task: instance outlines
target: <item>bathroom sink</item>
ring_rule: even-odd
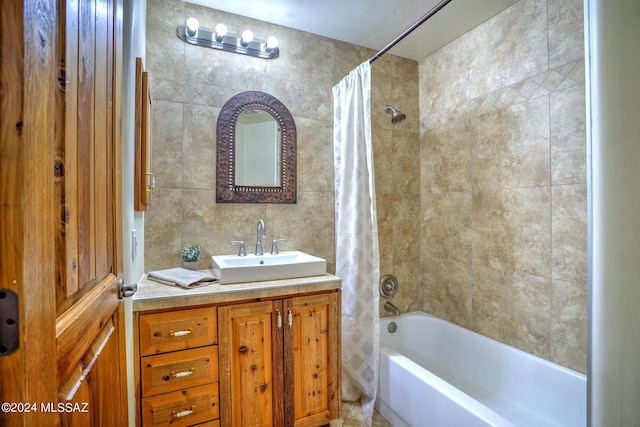
[[[241,256],[235,255],[212,255],[212,268],[214,273],[219,279],[221,284],[225,284],[297,278],[322,275],[326,274],[326,260],[300,251],[283,251],[278,254],[252,255]]]

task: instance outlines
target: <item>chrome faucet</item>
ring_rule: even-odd
[[[264,255],[262,244],[262,238],[267,236],[266,235],[266,227],[264,222],[261,218],[258,222],[257,227],[257,237],[256,244],[255,255]]]
[[[389,301],[386,301],[384,305],[385,310],[389,311],[394,313],[395,316],[400,316],[400,309],[395,305]]]

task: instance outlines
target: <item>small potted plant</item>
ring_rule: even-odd
[[[183,267],[192,270],[198,270],[198,263],[199,259],[203,257],[201,246],[198,246],[187,244],[175,253],[182,258]]]

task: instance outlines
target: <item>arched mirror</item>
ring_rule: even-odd
[[[217,128],[216,202],[257,203],[296,203],[296,130],[293,118],[287,108],[276,98],[266,93],[255,91],[248,91],[236,95],[227,101],[222,108],[218,117]]]

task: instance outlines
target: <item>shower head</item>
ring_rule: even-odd
[[[392,124],[399,124],[405,121],[406,117],[407,116],[403,113],[397,110],[394,107],[387,105],[384,107],[384,111],[392,114],[392,118],[391,120]]]

